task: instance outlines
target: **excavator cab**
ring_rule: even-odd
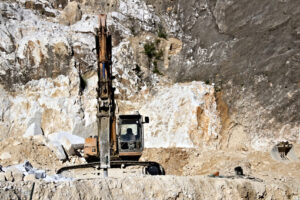
[[[147,117],[146,116],[143,120],[143,116],[139,114],[135,114],[137,115],[120,115],[118,121],[118,144],[119,156],[134,159],[138,159],[142,154],[144,147],[143,123],[149,123],[149,118]]]

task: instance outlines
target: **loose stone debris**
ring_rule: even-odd
[[[3,172],[0,172],[0,179],[3,181],[17,182],[24,181],[28,181],[43,180],[48,182],[52,182],[72,180],[73,179],[68,178],[58,175],[47,175],[46,171],[44,170],[34,168],[29,161],[26,161],[22,164],[15,165],[4,167],[2,168]]]

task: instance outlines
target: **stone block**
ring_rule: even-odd
[[[10,167],[10,169],[9,167],[5,173],[5,176],[8,181],[23,181],[23,179],[24,175],[22,171],[21,171],[15,167]]]
[[[82,149],[84,145],[84,138],[64,132],[57,132],[59,133],[55,133],[48,135],[49,142],[50,141],[54,143],[58,143],[61,144],[68,154],[69,155],[74,155],[76,150],[78,149]]]
[[[31,137],[39,135],[43,135],[43,132],[40,126],[41,125],[39,125],[36,123],[32,123],[27,129],[23,136],[23,137],[27,138],[25,137]]]
[[[75,150],[72,144],[68,139],[69,138],[63,137],[61,141],[62,144],[64,148],[69,156],[71,155],[75,155]]]
[[[67,6],[65,7],[63,11],[59,17],[59,22],[66,25],[71,25],[75,23],[80,20],[81,20],[82,14],[82,13],[79,6],[77,2],[73,1],[74,2],[69,2]]]
[[[15,182],[22,181],[23,181],[24,175],[21,171],[17,170],[13,170],[13,174],[14,180]]]
[[[46,177],[46,172],[43,170],[37,170],[33,173],[35,174],[35,178],[38,179],[42,179]]]
[[[55,133],[48,135],[48,139],[51,141],[53,141],[61,143],[63,146],[63,143],[61,142],[63,138],[65,138],[72,144],[75,149],[83,148],[85,140],[84,138],[74,135],[71,134],[66,132],[59,132]]]
[[[24,179],[25,182],[30,181],[35,181],[36,179],[36,178],[35,174],[29,174],[25,176]]]
[[[2,160],[9,159],[11,158],[11,154],[8,152],[3,152],[0,156],[1,161]]]
[[[27,173],[28,172],[33,170],[33,167],[29,161],[25,161],[23,166]]]
[[[67,157],[64,150],[62,145],[61,144],[57,142],[50,141],[46,143],[46,146],[52,150],[55,154],[59,160],[63,161],[67,159]]]
[[[0,175],[0,183],[2,181],[6,181],[5,173],[1,172]]]
[[[13,174],[11,170],[7,170],[5,173],[5,177],[7,181],[13,182],[14,180]]]

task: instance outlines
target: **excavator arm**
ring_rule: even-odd
[[[108,33],[106,25],[106,15],[102,13],[99,17],[99,29],[97,30],[98,62],[98,91],[97,100],[98,104],[97,113],[97,125],[98,123],[97,137],[91,138],[86,138],[84,153],[86,158],[91,157],[99,157],[100,163],[100,168],[104,169],[104,171],[111,167],[110,161],[111,147],[111,143],[115,151],[116,149],[116,135],[115,128],[113,127],[115,124],[115,111],[114,94],[112,84],[111,54],[111,37]]]

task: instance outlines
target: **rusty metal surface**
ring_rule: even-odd
[[[106,20],[106,16],[105,14],[101,14],[100,16],[99,14],[99,26],[100,24],[99,43],[100,50],[99,57],[99,62],[102,62],[100,63],[107,61],[107,53],[106,49],[107,49],[106,45],[107,39]]]
[[[114,115],[112,98],[113,94],[112,88],[111,69],[111,63],[108,59],[107,42],[111,42],[108,39],[108,35],[107,31],[106,22],[107,16],[104,14],[99,14],[99,29],[98,33],[99,45],[99,56],[98,75],[99,79],[98,86],[99,90],[98,97],[98,111],[97,115],[98,119],[98,134],[99,144],[100,158],[99,156],[100,162],[100,168],[106,169],[110,167],[110,154],[111,146],[110,148],[111,128],[111,119]]]
[[[117,152],[117,142],[116,127],[116,117],[114,116],[112,120],[111,135],[111,144],[113,152],[113,154],[116,154]]]
[[[84,157],[97,157],[99,156],[98,143],[97,138],[93,138],[89,137],[90,138],[85,138],[84,151]]]

